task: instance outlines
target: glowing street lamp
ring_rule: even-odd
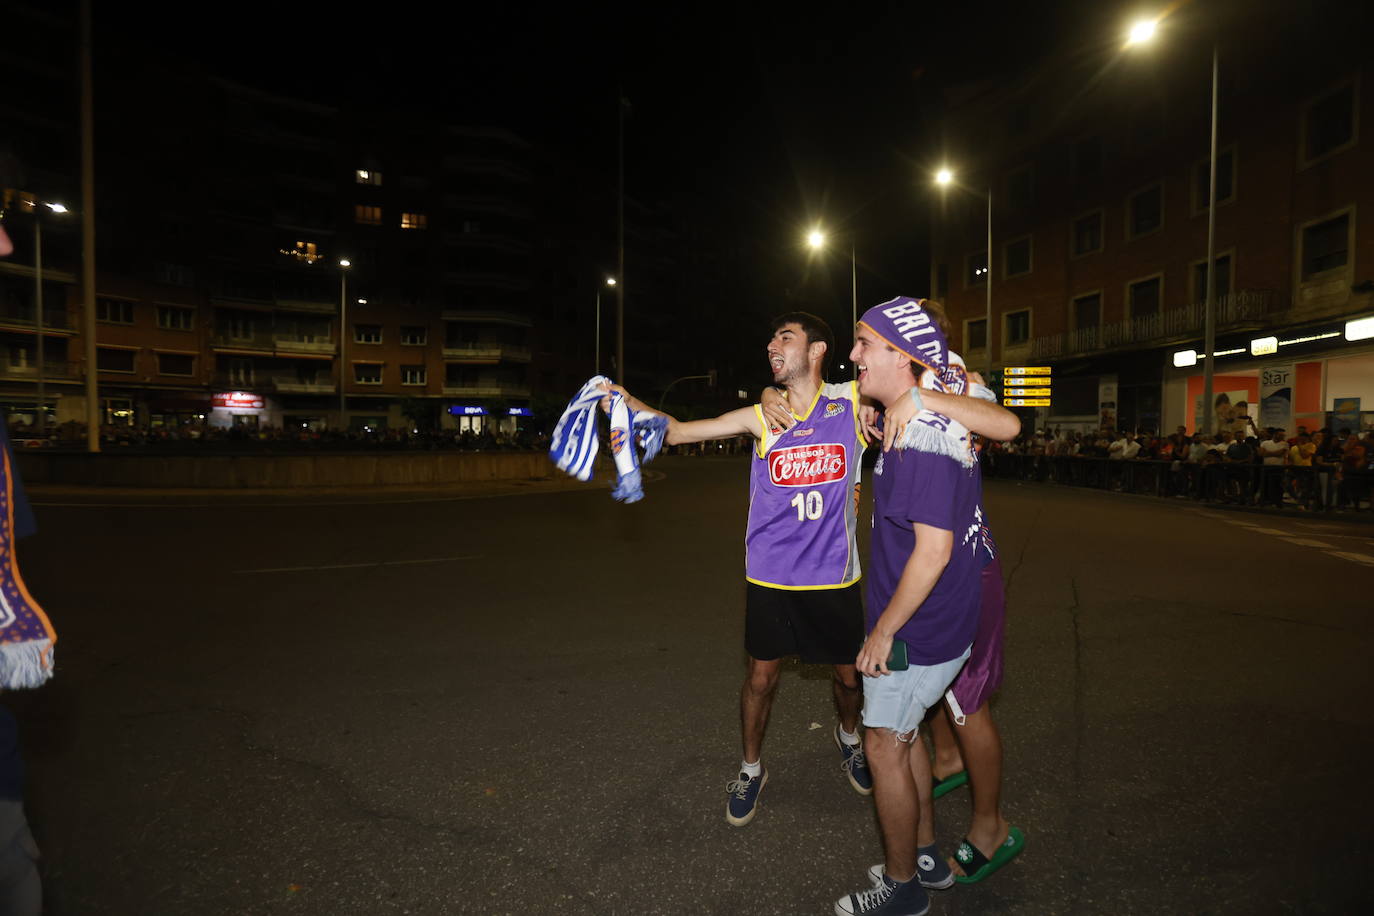
[[[595,350],[593,374],[600,374],[600,321],[601,299],[601,290],[598,288],[596,295],[595,330]],[[605,285],[612,288],[617,285],[617,279],[613,276],[608,276],[605,280]]]
[[[1155,34],[1157,22],[1152,19],[1142,19],[1133,24],[1128,34],[1127,46],[1142,44],[1151,40]]]
[[[857,281],[855,247],[851,235],[851,328],[857,325]],[[807,245],[814,251],[820,251],[825,247],[827,240],[827,235],[818,227],[810,231],[806,238]],[[855,377],[857,377],[857,365],[854,369]]]
[[[947,186],[953,181],[953,174],[949,168],[943,168],[936,172],[935,179],[936,183],[942,186]]]

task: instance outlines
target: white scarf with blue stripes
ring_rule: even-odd
[[[619,392],[611,391],[610,442],[618,476],[612,496],[619,501],[631,503],[643,498],[641,463],[651,461],[659,452],[666,436],[667,418],[659,415],[632,411]],[[587,382],[569,403],[555,427],[549,453],[557,468],[585,482],[592,477],[599,446],[597,415],[599,404],[612,382],[604,376],[595,376]],[[636,452],[643,451],[642,460]]]

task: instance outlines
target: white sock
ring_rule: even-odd
[[[857,732],[854,733],[846,732],[841,724],[838,729],[841,742],[849,746],[856,746],[860,744],[860,740]]]
[[[761,760],[753,763],[742,762],[740,770],[751,779],[757,778],[762,773]]]

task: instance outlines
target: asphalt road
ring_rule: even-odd
[[[764,753],[771,775],[758,818],[743,830],[724,823],[724,787],[738,761],[737,693],[742,672],[742,534],[747,495],[745,459],[662,459],[643,503],[621,507],[602,490],[544,491],[477,499],[179,499],[38,497],[40,533],[20,548],[25,577],[59,628],[58,676],[42,690],[6,698],[20,718],[30,771],[28,812],[42,850],[49,914],[823,914],[882,857],[870,802],[848,789],[834,748],[828,671],[796,665],[786,670]],[[993,481],[986,496],[1010,588],[1007,681],[994,707],[1006,743],[1005,811],[1029,838],[1022,857],[982,885],[937,893],[932,914],[1341,913],[1370,910],[1371,643],[1374,526],[1204,510],[1182,503]],[[937,803],[939,841],[951,850],[965,827],[969,796],[960,790]]]

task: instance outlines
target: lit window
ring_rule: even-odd
[[[96,316],[98,321],[110,323],[133,324],[133,303],[129,301],[104,298],[96,298]]]
[[[296,241],[294,247],[289,249],[280,249],[280,253],[303,263],[312,264],[323,256],[318,251],[317,243],[306,241]]]
[[[355,382],[361,384],[382,384],[383,365],[379,363],[354,363],[354,374]]]
[[[381,344],[383,338],[381,326],[372,324],[355,324],[354,342],[368,344]]]
[[[164,329],[188,331],[193,329],[194,323],[194,309],[171,306],[157,306],[157,326]]]
[[[402,385],[426,385],[426,367],[422,365],[401,365]]]
[[[402,212],[400,225],[402,229],[427,229],[427,215],[423,213],[409,212]]]
[[[360,224],[369,225],[382,225],[383,220],[381,207],[358,204],[355,207],[355,222]]]
[[[404,345],[425,345],[427,342],[427,328],[423,326],[403,326],[401,329],[401,343]]]
[[[355,170],[355,177],[356,183],[364,185],[378,186],[382,186],[382,172],[373,170],[360,170]]]

